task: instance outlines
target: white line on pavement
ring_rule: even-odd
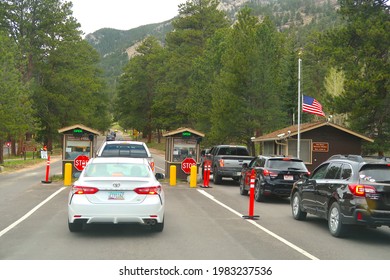
[[[302,254],[312,260],[319,260],[318,258],[312,255],[306,251],[290,242],[269,230],[258,224],[253,220],[247,219],[248,222],[275,238],[288,246]],[[230,207],[224,204],[216,199],[211,195],[204,190],[198,190],[199,192],[210,199],[228,210],[236,215],[240,217],[241,217],[245,216]]]
[[[22,217],[0,232],[0,237],[2,236],[9,231],[26,219],[30,216],[41,207],[49,201],[67,187],[62,187],[43,201],[36,206]]]

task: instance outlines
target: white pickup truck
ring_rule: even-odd
[[[211,172],[213,175],[213,184],[221,184],[223,178],[231,178],[235,180],[235,181],[239,181],[241,175],[242,165],[245,163],[249,163],[254,157],[249,155],[249,151],[245,146],[227,145],[218,145],[211,148],[209,152],[206,154],[204,159],[202,162],[202,171],[204,167],[204,163],[208,160],[211,164]]]

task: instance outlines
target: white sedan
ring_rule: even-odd
[[[90,159],[84,170],[81,173],[77,181],[75,181],[70,190],[68,201],[68,224],[70,232],[75,232],[82,231],[85,224],[102,223],[111,223],[115,224],[124,223],[136,223],[150,226],[153,231],[161,232],[164,227],[164,215],[165,203],[164,192],[162,186],[158,180],[164,178],[164,175],[160,173],[154,174],[147,160],[143,158],[101,158],[99,157]]]

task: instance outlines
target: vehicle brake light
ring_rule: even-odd
[[[300,178],[310,177],[310,173],[311,174],[309,171],[305,173],[299,175]]]
[[[220,167],[224,167],[224,160],[222,159],[220,159],[219,162]]]
[[[137,188],[133,190],[138,194],[149,195],[157,195],[161,193],[161,186],[155,186],[151,187],[147,187]]]
[[[263,173],[264,176],[277,177],[278,175],[277,173],[270,171],[266,169],[265,170],[264,168]]]
[[[350,184],[348,186],[353,195],[364,197],[367,194],[371,194],[376,193],[376,189],[374,187],[365,185]]]
[[[97,188],[93,187],[77,186],[73,186],[72,189],[73,193],[76,194],[94,194],[98,192],[100,190]]]
[[[155,170],[155,166],[154,161],[152,161],[149,163],[152,170],[153,172]]]

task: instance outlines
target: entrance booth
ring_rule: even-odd
[[[81,171],[84,167],[86,163],[90,158],[94,156],[97,143],[97,137],[101,134],[97,131],[80,124],[62,128],[57,131],[63,134],[62,164],[62,173],[64,177],[65,163],[72,163],[72,177],[75,177],[74,174]]]
[[[166,176],[170,178],[170,166],[176,166],[176,178],[185,180],[190,174],[190,167],[196,164],[197,167],[199,167],[200,161],[200,143],[204,137],[203,133],[196,131],[190,128],[180,128],[173,131],[166,132],[162,137],[166,137],[165,162],[165,166]]]

